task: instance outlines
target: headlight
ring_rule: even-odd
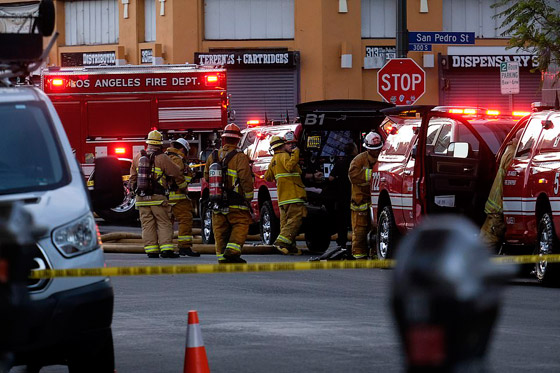
[[[74,222],[58,228],[53,231],[53,241],[56,247],[66,256],[75,256],[95,249],[99,247],[96,224],[90,213]]]

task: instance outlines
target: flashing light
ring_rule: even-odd
[[[57,79],[52,79],[52,81],[51,81],[53,86],[62,86],[64,82],[63,79],[55,78]]]
[[[217,84],[219,80],[219,76],[217,75],[206,75],[205,77],[205,81],[207,86],[213,86]]]
[[[247,126],[256,126],[260,125],[260,120],[248,120],[247,122]]]
[[[547,180],[543,178],[539,179],[538,182],[540,184],[544,184],[548,183],[548,180]]]
[[[491,116],[498,116],[502,113],[500,111],[496,110],[487,110],[486,113],[486,115]]]
[[[115,153],[118,154],[124,154],[126,153],[126,149],[122,147],[119,147],[115,148]]]
[[[456,114],[463,114],[464,112],[464,110],[462,109],[451,108],[450,110],[449,108],[449,113]]]
[[[465,109],[464,108],[463,113],[466,115],[475,115],[477,114],[477,110],[475,109],[467,109],[469,108]]]
[[[393,125],[391,124],[386,124],[388,125],[384,126],[384,131],[388,134],[390,134],[393,128]]]
[[[531,112],[515,111],[513,111],[512,114],[512,116],[517,117],[523,117],[531,114]]]

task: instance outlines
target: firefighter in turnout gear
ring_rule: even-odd
[[[147,149],[136,155],[131,166],[129,184],[136,193],[136,207],[139,211],[142,230],[142,235],[145,251],[150,258],[156,258],[160,256],[164,258],[176,258],[180,256],[174,252],[173,237],[173,229],[171,219],[171,207],[167,199],[168,187],[168,180],[172,180],[177,186],[180,191],[184,191],[188,184],[179,168],[162,150],[163,140],[162,135],[159,131],[153,130],[148,134]]]
[[[253,190],[254,180],[248,157],[237,148],[241,135],[239,127],[233,123],[226,126],[222,135],[222,146],[219,150],[215,150],[208,158],[205,166],[204,175],[205,179],[210,181],[210,198],[213,210],[212,223],[217,257],[220,264],[229,263],[247,263],[241,256],[242,248],[245,242],[252,219],[250,211],[250,203],[253,198]],[[211,168],[214,173],[215,168],[219,168],[221,177],[217,178],[210,174]],[[218,195],[213,194],[212,189],[220,191]]]
[[[306,194],[301,177],[302,171],[299,165],[299,149],[292,147],[296,140],[292,137],[289,142],[278,136],[272,136],[270,143],[271,148],[275,153],[263,178],[270,182],[276,181],[278,194],[278,203],[280,211],[280,232],[273,246],[284,255],[302,255],[301,250],[297,248],[295,240],[307,210],[304,204],[306,198]]]
[[[371,202],[370,182],[372,175],[372,169],[383,146],[383,141],[378,133],[372,131],[366,135],[363,146],[367,149],[355,157],[352,161],[348,172],[352,190],[351,201],[352,243],[352,255],[357,259],[367,259],[368,254],[367,247],[367,235],[370,227],[369,216],[369,209]]]
[[[504,179],[506,175],[506,171],[512,163],[515,152],[519,140],[516,136],[507,146],[501,158],[499,167],[490,191],[488,199],[485,205],[486,220],[481,228],[480,237],[493,251],[498,252],[502,244],[506,230],[506,226],[503,211],[503,191]],[[519,136],[521,131],[516,134]]]
[[[169,196],[169,203],[172,207],[172,212],[174,217],[178,222],[178,237],[179,255],[186,256],[200,257],[199,253],[192,250],[192,245],[193,237],[192,233],[193,217],[193,207],[191,199],[173,183],[171,183],[171,190]],[[190,147],[188,142],[185,138],[180,138],[171,142],[171,146],[167,149],[166,153],[171,159],[180,169],[184,176],[187,183],[192,180],[193,174],[186,161]]]

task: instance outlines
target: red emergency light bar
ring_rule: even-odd
[[[512,116],[517,117],[523,117],[531,114],[531,112],[517,111],[513,111],[512,114]]]
[[[261,124],[260,120],[248,120],[247,122],[247,126],[257,126]]]
[[[115,154],[124,154],[126,153],[126,149],[122,147],[118,147],[116,148],[115,149]]]

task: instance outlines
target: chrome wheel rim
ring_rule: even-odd
[[[211,234],[211,214],[212,212],[208,209],[205,210],[204,219],[204,225],[203,229],[205,240],[209,241]]]
[[[270,242],[271,236],[271,221],[270,214],[266,211],[265,211],[262,217],[262,232],[263,240],[265,244],[269,245],[272,243]]]
[[[383,215],[383,219],[380,225],[379,238],[379,251],[382,258],[385,259],[387,255],[389,242],[389,229],[390,231],[389,223],[388,219],[384,216]]]
[[[541,257],[550,253],[551,251],[551,246],[549,236],[549,234],[543,230],[539,241],[539,250],[538,255]],[[539,278],[543,277],[546,271],[547,265],[547,260],[541,260],[536,265],[537,274]]]
[[[125,192],[125,197],[122,203],[119,205],[113,208],[110,209],[113,211],[119,213],[124,213],[130,211],[135,205],[135,197],[131,191],[125,186],[124,188]]]

